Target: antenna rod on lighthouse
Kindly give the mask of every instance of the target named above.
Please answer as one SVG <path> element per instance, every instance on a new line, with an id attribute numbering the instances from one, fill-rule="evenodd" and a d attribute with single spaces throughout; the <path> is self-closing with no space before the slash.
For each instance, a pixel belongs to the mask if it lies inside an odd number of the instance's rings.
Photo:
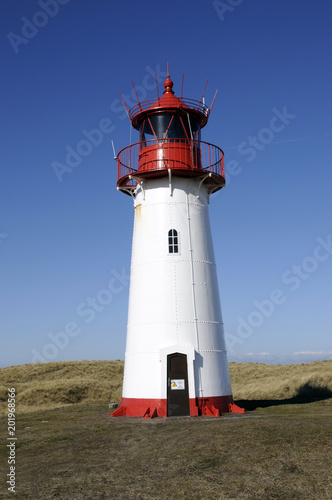
<path id="1" fill-rule="evenodd" d="M 140 112 L 141 111 L 142 111 L 139 99 L 138 98 L 138 97 L 135 86 L 133 81 L 132 79 L 132 84 L 134 89 L 138 104 Z"/>
<path id="2" fill-rule="evenodd" d="M 129 119 L 131 120 L 130 116 L 130 112 L 128 107 L 123 97 L 119 91 L 119 94 L 121 98 L 122 102 L 126 112 Z"/>
<path id="3" fill-rule="evenodd" d="M 201 98 L 199 102 L 197 110 L 198 108 L 199 110 L 199 107 L 202 101 L 206 88 L 208 81 L 208 79 L 207 79 L 205 84 Z"/>
<path id="4" fill-rule="evenodd" d="M 159 102 L 159 95 L 158 84 L 157 77 L 157 73 L 155 73 L 156 87 L 158 100 Z"/>
<path id="5" fill-rule="evenodd" d="M 118 159 L 117 158 L 117 155 L 116 154 L 113 140 L 111 138 L 112 148 L 113 148 L 114 160 Z"/>
<path id="6" fill-rule="evenodd" d="M 209 114 L 211 113 L 216 97 L 216 96 L 218 92 L 218 88 L 217 88 L 212 102 L 210 108 Z"/>

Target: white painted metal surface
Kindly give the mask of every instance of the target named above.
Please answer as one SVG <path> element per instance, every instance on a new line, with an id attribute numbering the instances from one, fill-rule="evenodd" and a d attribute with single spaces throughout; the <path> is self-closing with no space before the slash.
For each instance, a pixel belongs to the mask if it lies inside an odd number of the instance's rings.
<path id="1" fill-rule="evenodd" d="M 167 354 L 178 352 L 187 354 L 189 398 L 231 395 L 231 390 L 226 352 L 215 262 L 208 212 L 208 195 L 204 184 L 197 178 L 189 179 L 172 176 L 145 180 L 142 187 L 138 187 L 134 201 L 135 209 L 127 337 L 123 391 L 123 398 L 167 399 Z M 169 254 L 168 231 L 175 228 L 179 238 L 179 253 Z"/>

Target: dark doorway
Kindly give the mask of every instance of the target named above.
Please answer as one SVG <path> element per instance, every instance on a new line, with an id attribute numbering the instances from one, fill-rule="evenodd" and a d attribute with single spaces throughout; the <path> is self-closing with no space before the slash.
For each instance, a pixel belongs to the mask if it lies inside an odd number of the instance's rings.
<path id="1" fill-rule="evenodd" d="M 186 354 L 174 353 L 167 356 L 167 416 L 184 416 L 190 414 L 189 405 L 188 374 L 187 371 L 187 358 Z"/>

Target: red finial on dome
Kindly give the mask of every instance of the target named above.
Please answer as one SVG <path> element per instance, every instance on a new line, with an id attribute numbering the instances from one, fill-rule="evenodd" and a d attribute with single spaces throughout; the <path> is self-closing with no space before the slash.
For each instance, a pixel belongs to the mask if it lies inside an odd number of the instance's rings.
<path id="1" fill-rule="evenodd" d="M 174 94 L 174 91 L 172 89 L 173 85 L 174 85 L 172 80 L 168 76 L 164 83 L 164 85 L 165 89 L 164 94 L 169 92 L 173 94 Z"/>

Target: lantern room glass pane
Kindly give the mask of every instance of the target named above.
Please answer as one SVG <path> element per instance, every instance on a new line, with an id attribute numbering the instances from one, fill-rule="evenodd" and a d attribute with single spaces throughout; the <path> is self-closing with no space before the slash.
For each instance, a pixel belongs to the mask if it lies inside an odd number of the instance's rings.
<path id="1" fill-rule="evenodd" d="M 185 113 L 178 114 L 166 113 L 154 115 L 143 121 L 140 126 L 140 141 L 145 142 L 154 139 L 183 139 L 187 138 L 191 139 L 191 133 L 193 138 L 193 139 L 200 140 L 200 126 L 196 119 Z"/>

